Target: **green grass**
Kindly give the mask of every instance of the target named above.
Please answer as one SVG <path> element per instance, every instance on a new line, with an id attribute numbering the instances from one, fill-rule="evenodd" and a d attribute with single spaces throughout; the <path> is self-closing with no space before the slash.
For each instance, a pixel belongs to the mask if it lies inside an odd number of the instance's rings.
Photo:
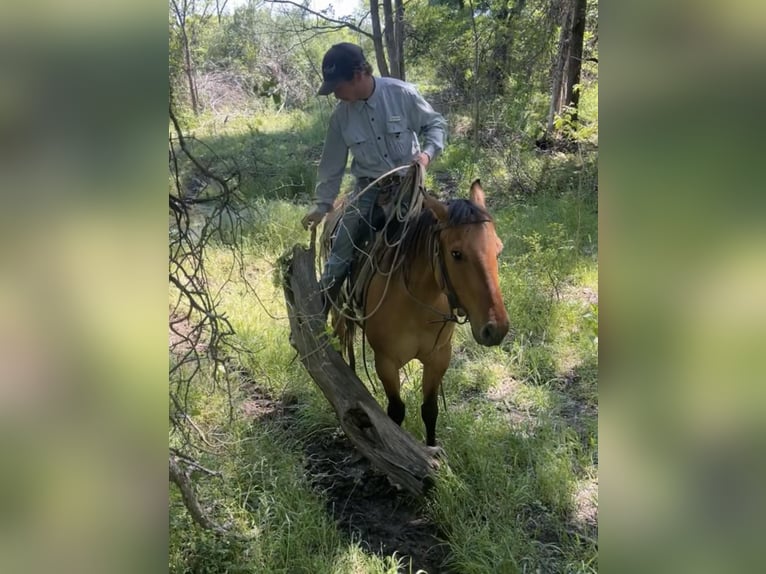
<path id="1" fill-rule="evenodd" d="M 597 475 L 597 392 L 598 314 L 597 211 L 592 190 L 592 167 L 575 158 L 527 161 L 527 170 L 548 185 L 534 195 L 522 195 L 503 185 L 512 178 L 502 171 L 503 155 L 482 158 L 480 167 L 462 171 L 469 160 L 465 145 L 455 141 L 431 171 L 451 171 L 465 188 L 475 170 L 492 166 L 484 186 L 505 248 L 500 260 L 501 284 L 514 335 L 499 347 L 487 349 L 474 342 L 467 325 L 456 329 L 452 364 L 442 385 L 448 407 L 439 414 L 437 438 L 448 453 L 449 467 L 440 477 L 425 509 L 448 539 L 450 566 L 457 572 L 595 572 L 598 566 L 596 546 L 573 527 L 577 489 Z M 289 149 L 316 150 L 320 121 L 297 114 L 223 132 L 219 128 L 211 139 L 243 164 L 253 149 L 276 164 L 282 159 L 284 171 L 254 171 L 245 191 L 250 200 L 251 220 L 243 243 L 244 281 L 229 250 L 223 246 L 208 252 L 208 270 L 220 306 L 234 326 L 242 352 L 236 359 L 261 390 L 296 407 L 289 432 L 273 421 L 247 421 L 240 413 L 243 399 L 232 372 L 234 420 L 230 421 L 226 386 L 202 379 L 188 396 L 193 420 L 218 447 L 213 454 L 200 453 L 202 465 L 222 471 L 222 477 L 200 477 L 199 494 L 214 518 L 244 536 L 244 541 L 224 541 L 193 526 L 173 487 L 170 502 L 171 535 L 169 564 L 171 572 L 353 572 L 386 573 L 408 568 L 394 556 L 381 559 L 338 531 L 327 513 L 322 495 L 312 490 L 304 473 L 302 444 L 317 431 L 338 426 L 330 406 L 303 369 L 288 341 L 289 328 L 281 288 L 275 281 L 277 260 L 286 248 L 309 239 L 298 223 L 310 200 L 307 189 L 291 194 L 277 188 L 306 160 L 267 146 L 282 141 Z M 424 430 L 419 415 L 421 365 L 411 364 L 402 387 L 407 410 L 404 428 L 423 441 Z M 375 395 L 383 403 L 379 383 Z"/>
<path id="2" fill-rule="evenodd" d="M 241 429 L 228 439 L 238 439 L 217 458 L 222 478 L 199 481 L 198 494 L 221 522 L 240 534 L 243 538 L 221 538 L 196 528 L 182 508 L 179 495 L 171 488 L 171 532 L 169 565 L 171 572 L 306 572 L 393 572 L 394 559 L 385 560 L 362 551 L 357 543 L 343 539 L 326 513 L 322 500 L 310 489 L 302 472 L 300 446 L 285 433 L 268 422 Z"/>
<path id="3" fill-rule="evenodd" d="M 328 110 L 319 107 L 312 112 L 292 111 L 277 115 L 242 117 L 224 120 L 218 117 L 203 116 L 195 120 L 195 128 L 191 132 L 202 142 L 193 140 L 188 143 L 193 151 L 206 166 L 216 158 L 241 175 L 241 191 L 250 199 L 284 199 L 308 201 L 313 193 L 317 164 L 322 147 Z M 306 157 L 311 157 L 314 161 L 307 162 Z"/>
<path id="4" fill-rule="evenodd" d="M 450 458 L 450 472 L 441 478 L 431 505 L 431 512 L 438 523 L 445 525 L 452 552 L 451 564 L 458 572 L 516 572 L 542 566 L 544 571 L 548 570 L 544 543 L 537 541 L 560 534 L 556 531 L 567 511 L 573 487 L 567 442 L 546 428 L 529 438 L 515 431 L 498 415 L 487 409 L 467 408 L 453 414 L 454 428 L 444 435 L 445 446 Z M 568 561 L 578 560 L 581 549 L 569 549 Z"/>

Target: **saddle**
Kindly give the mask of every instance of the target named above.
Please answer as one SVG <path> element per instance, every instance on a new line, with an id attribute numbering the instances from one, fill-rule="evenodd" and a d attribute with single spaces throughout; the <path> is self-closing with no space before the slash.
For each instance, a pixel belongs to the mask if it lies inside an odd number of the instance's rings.
<path id="1" fill-rule="evenodd" d="M 336 302 L 344 315 L 358 321 L 364 318 L 364 295 L 368 284 L 386 252 L 400 241 L 411 221 L 415 220 L 420 214 L 424 190 L 421 171 L 417 164 L 413 164 L 405 176 L 394 180 L 380 180 L 380 189 L 370 220 L 370 225 L 360 241 L 360 247 L 351 263 L 350 273 L 344 281 Z M 320 254 L 321 260 L 326 261 L 339 223 L 349 198 L 344 198 L 327 217 L 321 236 Z M 360 178 L 360 185 L 364 188 L 375 180 L 370 179 L 366 182 Z"/>

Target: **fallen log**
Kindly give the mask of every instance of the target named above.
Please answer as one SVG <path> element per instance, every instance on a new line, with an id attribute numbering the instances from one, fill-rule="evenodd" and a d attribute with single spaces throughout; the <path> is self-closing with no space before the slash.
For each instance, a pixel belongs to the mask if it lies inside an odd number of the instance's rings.
<path id="1" fill-rule="evenodd" d="M 291 341 L 306 369 L 334 408 L 343 431 L 358 450 L 379 471 L 387 475 L 393 483 L 416 495 L 423 494 L 433 483 L 434 475 L 440 464 L 440 449 L 426 446 L 415 439 L 390 419 L 364 385 L 331 344 L 331 339 L 321 312 L 321 296 L 315 272 L 315 250 L 296 245 L 282 257 L 281 262 L 283 286 L 291 330 Z"/>

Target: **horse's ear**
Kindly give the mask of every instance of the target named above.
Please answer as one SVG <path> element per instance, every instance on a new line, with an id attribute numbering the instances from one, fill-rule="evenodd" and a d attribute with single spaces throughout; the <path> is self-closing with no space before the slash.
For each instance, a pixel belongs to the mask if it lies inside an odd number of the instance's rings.
<path id="1" fill-rule="evenodd" d="M 439 221 L 446 222 L 448 218 L 448 207 L 431 195 L 426 193 L 424 194 L 423 205 L 433 213 Z"/>
<path id="2" fill-rule="evenodd" d="M 480 182 L 480 179 L 476 179 L 471 185 L 470 192 L 470 197 L 472 202 L 480 207 L 485 208 L 485 197 L 483 189 Z"/>

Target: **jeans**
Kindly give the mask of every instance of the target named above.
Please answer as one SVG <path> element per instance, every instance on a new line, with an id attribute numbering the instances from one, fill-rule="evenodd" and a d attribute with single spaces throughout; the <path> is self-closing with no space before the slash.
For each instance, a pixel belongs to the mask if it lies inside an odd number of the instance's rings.
<path id="1" fill-rule="evenodd" d="M 354 191 L 349 200 L 343 215 L 339 223 L 329 256 L 320 279 L 320 287 L 329 293 L 334 299 L 347 275 L 357 250 L 361 250 L 361 245 L 367 234 L 371 232 L 373 211 L 381 189 L 377 186 L 372 187 L 361 193 L 371 180 L 364 180 L 356 182 Z"/>

